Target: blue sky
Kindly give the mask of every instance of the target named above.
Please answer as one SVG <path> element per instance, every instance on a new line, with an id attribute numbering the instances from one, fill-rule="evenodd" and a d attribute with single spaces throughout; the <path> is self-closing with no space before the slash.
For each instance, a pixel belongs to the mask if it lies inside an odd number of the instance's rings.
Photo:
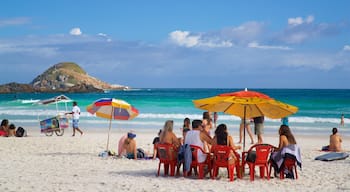
<path id="1" fill-rule="evenodd" d="M 0 7 L 0 64 L 2 68 L 0 84 L 12 82 L 28 83 L 55 63 L 68 61 L 77 63 L 90 75 L 110 83 L 126 85 L 137 88 L 310 88 L 342 88 L 349 89 L 350 57 L 350 1 L 344 0 L 331 1 L 319 0 L 296 0 L 292 1 L 278 0 L 250 0 L 234 1 L 229 0 L 207 1 L 183 0 L 171 1 L 159 0 L 155 1 L 79 0 L 57 0 L 53 1 L 41 0 L 30 1 L 24 0 L 3 0 Z"/>

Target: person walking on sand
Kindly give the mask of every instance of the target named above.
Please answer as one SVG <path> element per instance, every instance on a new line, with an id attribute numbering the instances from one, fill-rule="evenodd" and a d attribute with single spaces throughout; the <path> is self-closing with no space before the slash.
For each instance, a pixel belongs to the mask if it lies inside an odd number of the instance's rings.
<path id="1" fill-rule="evenodd" d="M 77 131 L 80 132 L 81 135 L 83 135 L 83 133 L 79 128 L 79 124 L 80 112 L 81 112 L 79 107 L 78 106 L 76 101 L 74 101 L 73 104 L 72 112 L 66 113 L 64 114 L 72 114 L 73 116 L 72 126 L 73 128 L 73 132 L 72 136 L 75 136 L 75 132 Z"/>
<path id="2" fill-rule="evenodd" d="M 341 117 L 340 126 L 344 127 L 345 123 L 344 122 L 344 114 L 342 114 Z"/>

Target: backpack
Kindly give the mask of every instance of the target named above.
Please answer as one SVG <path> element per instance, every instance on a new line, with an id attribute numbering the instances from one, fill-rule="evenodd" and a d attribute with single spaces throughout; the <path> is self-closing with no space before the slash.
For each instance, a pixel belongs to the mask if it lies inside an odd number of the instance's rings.
<path id="1" fill-rule="evenodd" d="M 26 136 L 26 132 L 24 128 L 22 127 L 18 127 L 18 129 L 16 131 L 16 137 L 22 137 Z"/>

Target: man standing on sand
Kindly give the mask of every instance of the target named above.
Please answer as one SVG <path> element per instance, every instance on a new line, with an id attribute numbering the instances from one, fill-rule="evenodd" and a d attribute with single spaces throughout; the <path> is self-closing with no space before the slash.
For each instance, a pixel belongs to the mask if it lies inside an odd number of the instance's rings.
<path id="1" fill-rule="evenodd" d="M 73 102 L 73 107 L 72 112 L 66 113 L 64 114 L 72 114 L 73 116 L 72 126 L 73 128 L 73 135 L 71 136 L 75 136 L 75 131 L 77 130 L 82 136 L 83 134 L 83 133 L 79 128 L 79 122 L 80 112 L 80 108 L 78 106 L 76 101 Z"/>
<path id="2" fill-rule="evenodd" d="M 264 124 L 263 126 L 264 120 L 264 116 L 261 116 L 253 118 L 254 122 L 255 133 L 257 136 L 258 142 L 256 143 L 261 144 L 263 143 L 262 135 L 263 133 Z"/>

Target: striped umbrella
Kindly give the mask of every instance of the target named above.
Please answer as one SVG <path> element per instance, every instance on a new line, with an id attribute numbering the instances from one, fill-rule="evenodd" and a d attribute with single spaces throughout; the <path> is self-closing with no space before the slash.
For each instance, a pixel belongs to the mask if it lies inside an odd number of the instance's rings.
<path id="1" fill-rule="evenodd" d="M 130 120 L 136 117 L 139 113 L 137 109 L 128 103 L 126 101 L 112 98 L 102 98 L 97 100 L 86 108 L 86 109 L 89 113 L 94 114 L 98 117 L 100 117 L 105 118 L 110 120 L 109 127 L 107 143 L 107 150 L 108 152 L 109 140 L 110 133 L 111 127 L 111 123 L 112 119 L 119 120 Z"/>

